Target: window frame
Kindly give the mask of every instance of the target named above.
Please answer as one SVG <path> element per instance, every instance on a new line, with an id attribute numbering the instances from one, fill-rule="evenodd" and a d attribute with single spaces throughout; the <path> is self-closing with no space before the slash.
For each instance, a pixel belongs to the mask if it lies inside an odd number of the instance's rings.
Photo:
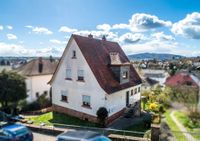
<path id="1" fill-rule="evenodd" d="M 82 107 L 92 108 L 91 107 L 91 96 L 86 95 L 82 95 Z M 89 98 L 89 102 L 86 100 L 84 100 L 84 96 L 85 97 Z"/>
<path id="2" fill-rule="evenodd" d="M 82 69 L 78 69 L 77 74 L 77 81 L 83 81 L 84 82 L 85 81 L 84 76 L 84 70 Z M 82 71 L 81 73 L 79 72 Z M 81 74 L 81 75 L 80 76 L 80 74 Z"/>
<path id="3" fill-rule="evenodd" d="M 60 94 L 61 92 L 61 101 L 64 102 L 68 103 L 68 91 L 64 90 L 61 90 Z"/>
<path id="4" fill-rule="evenodd" d="M 76 56 L 76 50 L 73 50 L 72 53 L 72 59 L 76 59 L 77 54 Z"/>
<path id="5" fill-rule="evenodd" d="M 68 80 L 72 80 L 72 72 L 70 68 L 66 68 L 68 69 L 65 69 L 65 79 Z M 70 73 L 70 74 L 67 73 L 71 72 Z M 67 72 L 68 71 L 70 72 Z M 68 75 L 69 75 L 69 76 L 68 77 Z"/>
<path id="6" fill-rule="evenodd" d="M 127 71 L 123 71 L 122 74 L 122 78 L 124 79 L 128 79 L 128 71 L 126 70 Z M 124 76 L 125 76 L 125 77 L 124 78 Z"/>

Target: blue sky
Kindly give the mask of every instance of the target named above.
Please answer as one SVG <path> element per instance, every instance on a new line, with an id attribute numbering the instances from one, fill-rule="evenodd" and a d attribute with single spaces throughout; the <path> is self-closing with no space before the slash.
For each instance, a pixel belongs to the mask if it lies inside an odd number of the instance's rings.
<path id="1" fill-rule="evenodd" d="M 147 52 L 164 53 L 171 53 L 189 56 L 195 56 L 200 55 L 200 7 L 199 9 L 200 2 L 193 0 L 125 0 L 46 0 L 0 0 L 0 56 L 47 56 L 51 55 L 56 56 L 61 56 L 62 52 L 66 45 L 69 38 L 72 33 L 86 36 L 91 33 L 93 34 L 95 38 L 100 38 L 104 35 L 107 35 L 107 40 L 116 41 L 121 45 L 126 54 L 131 54 Z"/>

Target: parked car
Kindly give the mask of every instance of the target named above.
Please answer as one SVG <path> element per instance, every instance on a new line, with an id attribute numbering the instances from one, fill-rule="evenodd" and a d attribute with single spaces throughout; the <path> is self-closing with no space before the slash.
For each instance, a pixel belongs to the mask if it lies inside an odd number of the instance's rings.
<path id="1" fill-rule="evenodd" d="M 21 116 L 12 116 L 14 117 L 10 117 L 10 120 L 14 122 L 20 122 L 24 120 L 25 119 Z"/>
<path id="2" fill-rule="evenodd" d="M 55 141 L 111 141 L 110 139 L 104 136 L 99 133 L 91 131 L 82 131 L 78 130 L 80 131 L 69 131 L 61 134 L 57 136 L 57 140 Z"/>
<path id="3" fill-rule="evenodd" d="M 22 125 L 18 124 L 11 124 L 13 125 L 9 125 L 4 127 L 0 129 L 0 141 L 33 141 L 33 135 L 31 131 L 26 127 Z"/>

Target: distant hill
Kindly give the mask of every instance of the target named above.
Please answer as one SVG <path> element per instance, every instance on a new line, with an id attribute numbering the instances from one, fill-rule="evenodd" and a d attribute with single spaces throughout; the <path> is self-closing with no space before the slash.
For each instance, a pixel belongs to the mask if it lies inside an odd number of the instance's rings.
<path id="1" fill-rule="evenodd" d="M 164 54 L 160 53 L 162 54 L 154 53 L 139 53 L 141 54 L 136 54 L 130 55 L 127 57 L 131 60 L 150 60 L 154 59 L 159 60 L 166 60 L 175 59 L 184 58 L 184 56 L 171 54 Z"/>

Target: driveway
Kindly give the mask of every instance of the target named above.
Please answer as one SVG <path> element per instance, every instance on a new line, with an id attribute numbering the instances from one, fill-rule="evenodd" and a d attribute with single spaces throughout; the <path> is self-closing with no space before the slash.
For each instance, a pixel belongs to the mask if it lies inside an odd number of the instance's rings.
<path id="1" fill-rule="evenodd" d="M 56 137 L 48 135 L 38 133 L 34 132 L 33 131 L 33 136 L 34 140 L 32 141 L 56 141 Z"/>

